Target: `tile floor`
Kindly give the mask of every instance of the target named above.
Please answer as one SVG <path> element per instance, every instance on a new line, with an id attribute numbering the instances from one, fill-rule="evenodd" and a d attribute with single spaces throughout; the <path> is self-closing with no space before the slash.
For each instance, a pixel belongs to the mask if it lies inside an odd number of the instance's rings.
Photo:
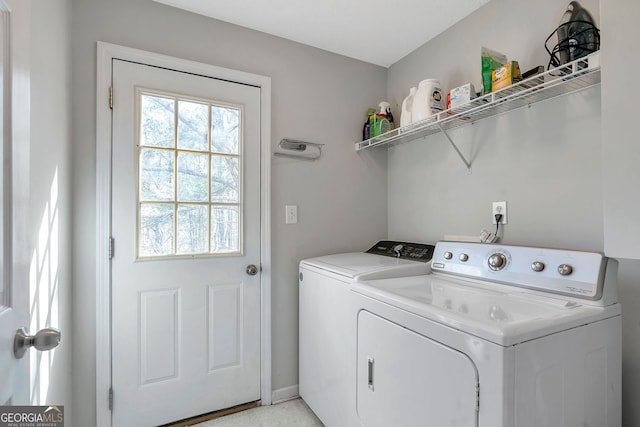
<path id="1" fill-rule="evenodd" d="M 247 410 L 212 420 L 203 423 L 195 424 L 194 427 L 323 427 L 322 423 L 302 400 L 298 398 L 269 406 L 263 406 Z"/>

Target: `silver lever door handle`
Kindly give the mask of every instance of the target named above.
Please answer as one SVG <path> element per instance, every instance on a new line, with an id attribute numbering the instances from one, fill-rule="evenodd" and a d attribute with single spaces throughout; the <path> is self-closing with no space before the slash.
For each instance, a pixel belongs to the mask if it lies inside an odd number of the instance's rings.
<path id="1" fill-rule="evenodd" d="M 34 336 L 28 335 L 28 330 L 24 327 L 17 330 L 14 340 L 14 355 L 16 359 L 21 359 L 25 354 L 29 347 L 34 347 L 40 351 L 47 351 L 57 347 L 61 339 L 61 335 L 60 331 L 54 328 L 45 328 L 39 331 Z"/>

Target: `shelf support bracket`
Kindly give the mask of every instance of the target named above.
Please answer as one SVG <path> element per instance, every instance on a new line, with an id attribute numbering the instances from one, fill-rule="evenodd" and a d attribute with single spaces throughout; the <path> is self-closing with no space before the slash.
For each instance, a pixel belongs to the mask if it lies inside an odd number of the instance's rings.
<path id="1" fill-rule="evenodd" d="M 437 126 L 442 133 L 443 133 L 454 149 L 467 168 L 468 173 L 471 173 L 471 164 L 465 157 L 459 149 L 455 143 L 448 134 L 446 130 L 442 127 L 440 123 L 436 123 Z"/>

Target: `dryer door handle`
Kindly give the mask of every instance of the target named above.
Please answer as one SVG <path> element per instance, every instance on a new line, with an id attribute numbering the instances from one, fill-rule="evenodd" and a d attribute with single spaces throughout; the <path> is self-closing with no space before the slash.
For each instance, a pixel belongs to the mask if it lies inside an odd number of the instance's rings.
<path id="1" fill-rule="evenodd" d="M 374 372 L 374 365 L 375 361 L 373 357 L 369 356 L 367 358 L 368 378 L 368 388 L 373 391 L 374 391 L 374 378 L 373 380 Z"/>

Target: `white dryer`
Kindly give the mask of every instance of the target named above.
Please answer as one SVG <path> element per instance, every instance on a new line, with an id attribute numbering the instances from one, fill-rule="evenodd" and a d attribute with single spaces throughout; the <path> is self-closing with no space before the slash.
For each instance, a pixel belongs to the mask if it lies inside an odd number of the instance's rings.
<path id="1" fill-rule="evenodd" d="M 429 263 L 433 254 L 434 245 L 391 241 L 381 241 L 365 252 L 335 254 L 307 259 L 300 262 L 299 279 L 299 394 L 327 427 L 340 427 L 345 425 L 354 404 L 350 391 L 352 387 L 348 377 L 350 363 L 353 359 L 348 349 L 355 336 L 353 325 L 348 322 L 348 309 L 349 285 L 357 281 L 428 274 L 430 270 Z"/>
<path id="2" fill-rule="evenodd" d="M 466 427 L 557 427 L 582 426 L 619 427 L 621 423 L 621 311 L 616 291 L 617 262 L 597 253 L 550 249 L 440 241 L 436 246 L 430 275 L 353 283 L 350 295 L 350 321 L 357 325 L 357 337 L 351 350 L 355 354 L 350 377 L 354 385 L 352 391 L 356 405 L 347 424 L 371 427 L 432 425 Z"/>

